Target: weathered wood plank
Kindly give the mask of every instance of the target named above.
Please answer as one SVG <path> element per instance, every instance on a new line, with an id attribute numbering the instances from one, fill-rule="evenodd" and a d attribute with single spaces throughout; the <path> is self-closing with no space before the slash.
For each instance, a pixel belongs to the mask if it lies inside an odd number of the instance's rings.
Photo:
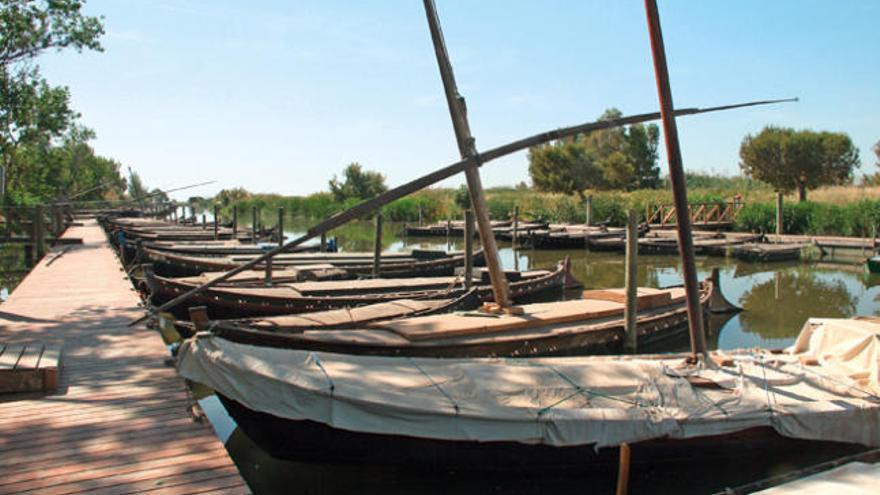
<path id="1" fill-rule="evenodd" d="M 142 313 L 137 297 L 95 220 L 86 220 L 81 227 L 71 227 L 65 235 L 83 238 L 83 247 L 72 246 L 48 267 L 43 262 L 27 275 L 3 306 L 0 315 L 0 355 L 9 370 L 41 374 L 46 370 L 56 370 L 60 393 L 17 400 L 17 396 L 0 397 L 0 493 L 192 493 L 212 492 L 247 493 L 248 488 L 209 425 L 194 423 L 186 410 L 192 401 L 174 369 L 163 364 L 168 352 L 155 332 L 125 326 L 130 319 Z M 31 343 L 42 342 L 45 346 L 38 354 Z"/>

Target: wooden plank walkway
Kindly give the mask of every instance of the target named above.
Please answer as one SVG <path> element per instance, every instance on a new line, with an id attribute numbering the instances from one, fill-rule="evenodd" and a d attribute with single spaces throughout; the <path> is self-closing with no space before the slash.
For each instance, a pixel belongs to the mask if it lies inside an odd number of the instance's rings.
<path id="1" fill-rule="evenodd" d="M 84 244 L 51 251 L 0 306 L 0 342 L 10 344 L 38 341 L 63 345 L 62 366 L 58 390 L 50 395 L 0 395 L 0 494 L 17 493 L 64 494 L 78 493 L 101 494 L 191 494 L 250 493 L 222 443 L 207 423 L 195 423 L 188 413 L 191 402 L 184 383 L 173 368 L 163 364 L 168 352 L 157 332 L 125 326 L 131 320 L 143 314 L 139 301 L 97 222 L 87 219 L 82 226 L 68 228 L 65 237 L 82 238 Z"/>

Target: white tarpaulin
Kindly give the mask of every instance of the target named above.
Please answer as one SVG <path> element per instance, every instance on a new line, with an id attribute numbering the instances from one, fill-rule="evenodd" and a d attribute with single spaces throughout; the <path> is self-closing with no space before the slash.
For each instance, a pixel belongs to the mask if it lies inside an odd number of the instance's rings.
<path id="1" fill-rule="evenodd" d="M 786 436 L 809 439 L 843 441 L 880 447 L 880 391 L 877 387 L 880 325 L 867 321 L 837 320 L 810 320 L 794 348 L 783 354 L 760 350 L 737 350 L 723 354 L 732 365 L 711 369 L 689 367 L 679 355 L 494 359 L 447 359 L 357 356 L 243 345 L 204 333 L 184 343 L 179 352 L 179 371 L 184 377 L 204 384 L 251 409 L 294 420 L 307 419 L 351 431 L 453 440 L 512 441 L 562 446 L 594 444 L 599 447 L 663 437 L 680 438 L 722 434 L 767 425 Z M 874 376 L 873 382 L 863 380 L 862 376 Z"/>

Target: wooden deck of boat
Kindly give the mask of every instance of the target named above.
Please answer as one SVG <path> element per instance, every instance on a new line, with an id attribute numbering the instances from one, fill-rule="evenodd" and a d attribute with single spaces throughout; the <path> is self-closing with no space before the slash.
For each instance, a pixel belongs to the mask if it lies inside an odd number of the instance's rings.
<path id="1" fill-rule="evenodd" d="M 143 314 L 139 301 L 96 220 L 86 219 L 82 226 L 69 228 L 64 237 L 83 239 L 83 244 L 53 249 L 20 284 L 0 308 L 0 343 L 49 342 L 63 346 L 59 388 L 50 394 L 0 395 L 0 493 L 181 494 L 250 493 L 248 488 L 226 450 L 207 422 L 196 423 L 189 414 L 192 401 L 182 379 L 163 360 L 169 355 L 159 335 L 142 327 L 128 328 L 126 323 Z"/>

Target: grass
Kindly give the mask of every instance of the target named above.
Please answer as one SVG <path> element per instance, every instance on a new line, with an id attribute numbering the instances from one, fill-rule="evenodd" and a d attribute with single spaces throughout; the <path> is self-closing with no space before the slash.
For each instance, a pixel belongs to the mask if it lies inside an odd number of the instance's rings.
<path id="1" fill-rule="evenodd" d="M 867 236 L 880 222 L 880 186 L 832 186 L 808 191 L 808 202 L 798 202 L 795 194 L 785 196 L 784 230 L 788 233 Z M 731 202 L 735 194 L 740 194 L 745 205 L 737 220 L 736 229 L 746 231 L 775 231 L 775 192 L 763 183 L 737 178 L 689 178 L 690 187 L 688 193 L 690 204 Z M 490 216 L 495 219 L 510 218 L 515 206 L 520 208 L 520 218 L 560 222 L 581 223 L 586 220 L 586 206 L 578 196 L 541 192 L 532 189 L 502 187 L 486 189 L 486 195 Z M 248 222 L 252 207 L 258 207 L 263 217 L 273 218 L 278 207 L 284 207 L 287 214 L 299 218 L 321 220 L 356 204 L 359 200 L 335 201 L 329 193 L 322 192 L 302 197 L 271 194 L 251 194 L 235 203 L 243 220 Z M 424 222 L 461 218 L 464 214 L 455 201 L 455 189 L 429 188 L 388 204 L 382 210 L 386 220 L 394 221 L 417 222 L 420 210 Z M 584 192 L 593 197 L 594 221 L 623 225 L 628 209 L 634 209 L 643 215 L 647 207 L 673 203 L 669 187 L 649 190 Z M 232 203 L 221 208 L 221 214 L 225 219 L 231 216 Z"/>

